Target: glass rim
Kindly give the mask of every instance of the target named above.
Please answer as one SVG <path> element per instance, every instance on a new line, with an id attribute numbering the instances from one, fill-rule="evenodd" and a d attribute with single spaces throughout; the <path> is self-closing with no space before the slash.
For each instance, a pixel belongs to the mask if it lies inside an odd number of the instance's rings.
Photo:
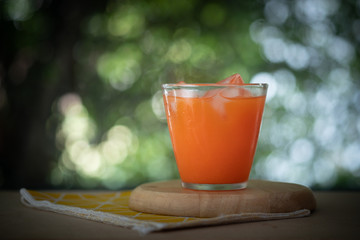
<path id="1" fill-rule="evenodd" d="M 195 88 L 207 87 L 214 88 L 224 88 L 228 87 L 245 88 L 268 88 L 268 84 L 266 83 L 255 83 L 235 84 L 227 84 L 207 83 L 171 83 L 169 84 L 162 84 L 162 89 L 171 89 L 190 88 L 188 89 Z"/>

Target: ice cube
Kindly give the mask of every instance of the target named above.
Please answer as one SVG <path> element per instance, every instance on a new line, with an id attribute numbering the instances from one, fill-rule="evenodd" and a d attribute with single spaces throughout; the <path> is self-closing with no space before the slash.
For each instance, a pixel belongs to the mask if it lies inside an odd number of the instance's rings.
<path id="1" fill-rule="evenodd" d="M 242 96 L 246 94 L 247 90 L 239 88 L 233 87 L 234 88 L 229 87 L 231 88 L 226 88 L 222 89 L 222 88 L 206 91 L 208 92 L 203 96 L 206 97 L 213 97 L 216 95 L 220 94 L 224 97 L 231 98 Z M 217 84 L 222 85 L 241 85 L 245 84 L 240 74 L 236 73 L 218 82 L 217 83 Z"/>
<path id="2" fill-rule="evenodd" d="M 228 84 L 239 85 L 244 84 L 244 82 L 240 74 L 236 73 L 237 74 L 234 74 L 218 82 L 217 84 Z"/>
<path id="3" fill-rule="evenodd" d="M 220 95 L 226 98 L 231 98 L 248 97 L 252 96 L 250 92 L 250 91 L 247 90 L 241 87 L 230 87 L 223 89 L 220 91 Z M 218 82 L 218 84 L 225 84 L 238 85 L 242 85 L 245 83 L 244 82 L 240 74 L 236 73 L 228 77 L 223 80 Z"/>
<path id="4" fill-rule="evenodd" d="M 250 97 L 253 95 L 248 90 L 241 87 L 229 87 L 224 89 L 220 92 L 220 94 L 221 96 L 227 98 L 235 98 L 246 97 Z"/>
<path id="5" fill-rule="evenodd" d="M 212 89 L 214 90 L 209 90 L 205 92 L 205 94 L 201 97 L 204 98 L 210 98 L 215 96 L 219 93 L 221 89 Z"/>
<path id="6" fill-rule="evenodd" d="M 176 97 L 189 98 L 197 98 L 199 95 L 198 91 L 193 89 L 178 89 L 176 90 L 175 91 L 175 95 Z"/>

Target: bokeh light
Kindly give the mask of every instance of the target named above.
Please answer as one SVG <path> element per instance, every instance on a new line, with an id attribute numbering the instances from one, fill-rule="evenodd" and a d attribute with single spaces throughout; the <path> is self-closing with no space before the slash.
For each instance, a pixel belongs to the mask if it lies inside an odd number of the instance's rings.
<path id="1" fill-rule="evenodd" d="M 37 142 L 39 146 L 54 146 L 50 167 L 45 169 L 51 186 L 73 188 L 102 188 L 115 189 L 132 187 L 144 182 L 177 178 L 178 176 L 165 116 L 161 88 L 161 84 L 181 81 L 192 82 L 215 82 L 238 72 L 247 83 L 268 83 L 269 87 L 261 130 L 251 178 L 256 178 L 299 183 L 318 189 L 360 188 L 360 59 L 359 55 L 360 31 L 360 1 L 316 0 L 212 1 L 105 1 L 101 3 L 89 2 L 95 8 L 84 13 L 76 11 L 54 25 L 46 20 L 52 16 L 46 12 L 50 7 L 54 13 L 63 14 L 53 2 L 39 1 L 5 0 L 2 6 L 4 15 L 14 37 L 17 50 L 6 74 L 2 74 L 5 65 L 0 61 L 0 110 L 20 111 L 24 96 L 33 96 L 41 93 L 40 89 L 45 89 L 38 101 L 39 109 L 47 109 L 36 122 L 44 121 L 45 140 Z M 23 92 L 17 94 L 13 89 L 30 87 L 39 80 L 34 95 Z M 6 180 L 4 172 L 0 167 L 0 185 Z M 53 43 L 51 34 L 58 34 Z M 66 27 L 57 31 L 61 23 Z M 5 83 L 5 76 L 9 76 L 9 83 Z"/>

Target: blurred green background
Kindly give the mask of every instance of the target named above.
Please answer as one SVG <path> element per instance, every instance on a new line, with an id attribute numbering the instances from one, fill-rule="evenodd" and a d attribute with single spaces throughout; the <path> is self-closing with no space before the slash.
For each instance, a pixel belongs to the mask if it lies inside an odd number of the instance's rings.
<path id="1" fill-rule="evenodd" d="M 215 82 L 235 73 L 240 73 L 246 82 L 265 82 L 270 84 L 263 121 L 251 177 L 304 184 L 315 189 L 360 189 L 360 58 L 359 54 L 360 32 L 360 0 L 303 0 L 209 1 L 199 0 L 109 1 L 0 0 L 1 31 L 0 58 L 0 188 L 13 189 L 21 187 L 38 188 L 120 189 L 133 187 L 144 182 L 178 178 L 162 103 L 161 84 L 180 81 L 193 82 Z"/>

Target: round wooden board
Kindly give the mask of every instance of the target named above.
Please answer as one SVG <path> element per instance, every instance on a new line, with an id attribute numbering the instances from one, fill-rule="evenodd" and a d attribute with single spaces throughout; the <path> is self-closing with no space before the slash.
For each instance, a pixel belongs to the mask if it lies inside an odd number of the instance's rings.
<path id="1" fill-rule="evenodd" d="M 222 215 L 244 213 L 285 213 L 303 209 L 314 210 L 316 206 L 316 200 L 311 190 L 304 186 L 296 184 L 258 180 L 249 180 L 247 189 L 226 191 L 203 191 L 184 189 L 181 185 L 180 180 L 170 180 L 172 181 L 156 182 L 143 184 L 134 189 L 131 194 L 129 201 L 129 206 L 132 210 L 155 214 L 194 217 L 214 217 Z"/>

